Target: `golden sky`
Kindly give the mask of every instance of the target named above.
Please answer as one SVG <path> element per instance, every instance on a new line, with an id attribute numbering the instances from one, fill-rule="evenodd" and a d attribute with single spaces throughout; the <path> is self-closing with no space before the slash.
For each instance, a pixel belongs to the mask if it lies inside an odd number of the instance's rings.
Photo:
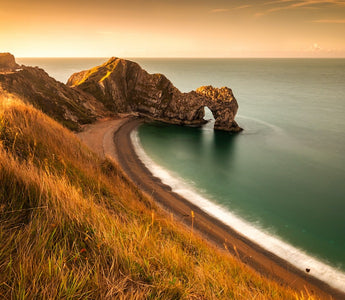
<path id="1" fill-rule="evenodd" d="M 345 0 L 279 0 L 275 1 L 265 0 L 215 0 L 211 1 L 197 0 L 42 0 L 0 0 L 0 52 L 10 52 L 19 57 L 108 57 L 112 56 L 127 57 L 345 57 Z"/>

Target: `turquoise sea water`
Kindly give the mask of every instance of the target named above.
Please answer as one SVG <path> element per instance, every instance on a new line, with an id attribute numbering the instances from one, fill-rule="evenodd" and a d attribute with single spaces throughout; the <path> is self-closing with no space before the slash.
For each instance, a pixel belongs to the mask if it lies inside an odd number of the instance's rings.
<path id="1" fill-rule="evenodd" d="M 133 59 L 150 72 L 164 73 L 181 91 L 189 91 L 202 85 L 227 86 L 232 88 L 240 108 L 236 119 L 244 131 L 238 135 L 213 131 L 211 122 L 200 128 L 182 127 L 157 123 L 147 124 L 140 127 L 138 133 L 142 147 L 155 163 L 170 171 L 206 198 L 220 205 L 254 226 L 271 234 L 329 265 L 345 272 L 345 59 Z M 21 59 L 20 63 L 42 66 L 53 77 L 65 82 L 71 73 L 97 65 L 105 59 L 53 60 L 45 59 L 37 60 Z M 212 118 L 212 114 L 207 112 L 206 118 Z"/>
<path id="2" fill-rule="evenodd" d="M 180 61 L 177 65 L 169 61 L 170 73 L 166 66 L 162 71 L 170 77 L 176 85 L 184 90 L 193 89 L 202 84 L 231 87 L 239 103 L 238 123 L 245 129 L 243 133 L 235 136 L 224 132 L 214 132 L 211 125 L 204 128 L 187 128 L 157 124 L 142 126 L 139 131 L 140 140 L 145 150 L 156 162 L 191 182 L 197 189 L 245 219 L 266 229 L 292 244 L 343 269 L 345 264 L 345 60 L 251 60 L 238 60 L 194 61 L 185 64 Z M 154 70 L 158 72 L 158 65 Z"/>

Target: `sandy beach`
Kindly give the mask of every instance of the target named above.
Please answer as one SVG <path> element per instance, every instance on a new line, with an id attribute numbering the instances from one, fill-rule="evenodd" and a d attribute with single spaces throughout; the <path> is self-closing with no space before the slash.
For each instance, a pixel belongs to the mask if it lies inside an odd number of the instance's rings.
<path id="1" fill-rule="evenodd" d="M 219 220 L 209 215 L 179 195 L 173 192 L 170 187 L 162 183 L 158 178 L 154 177 L 140 160 L 137 155 L 131 141 L 130 133 L 138 127 L 144 120 L 127 116 L 115 119 L 109 119 L 101 120 L 94 124 L 86 126 L 82 132 L 78 134 L 81 140 L 85 142 L 88 146 L 102 157 L 108 156 L 116 160 L 131 180 L 144 192 L 150 196 L 167 212 L 174 215 L 175 219 L 183 223 L 187 226 L 191 226 L 191 211 L 195 213 L 194 224 L 194 232 L 198 232 L 206 240 L 224 251 L 228 251 L 240 259 L 241 261 L 254 269 L 264 276 L 274 279 L 286 285 L 299 290 L 306 290 L 310 293 L 318 296 L 323 299 L 329 299 L 332 297 L 336 299 L 344 299 L 345 295 L 305 272 L 300 271 L 285 261 L 255 244 L 244 237 L 237 231 L 225 225 Z"/>

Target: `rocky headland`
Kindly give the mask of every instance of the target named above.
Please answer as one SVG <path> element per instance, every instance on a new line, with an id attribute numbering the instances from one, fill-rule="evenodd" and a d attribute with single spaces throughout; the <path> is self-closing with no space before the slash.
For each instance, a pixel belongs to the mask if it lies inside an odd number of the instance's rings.
<path id="1" fill-rule="evenodd" d="M 68 81 L 67 85 L 84 91 L 92 95 L 104 104 L 105 107 L 114 112 L 136 112 L 143 116 L 169 123 L 183 125 L 201 125 L 205 123 L 204 116 L 205 115 L 204 108 L 208 107 L 213 113 L 215 120 L 214 129 L 223 130 L 234 132 L 238 132 L 242 130 L 237 124 L 234 119 L 238 109 L 238 104 L 231 90 L 225 87 L 221 88 L 215 88 L 211 86 L 201 87 L 194 91 L 187 93 L 181 93 L 163 74 L 150 74 L 141 68 L 137 63 L 114 57 L 107 62 L 100 66 L 88 70 L 73 74 Z"/>
<path id="2" fill-rule="evenodd" d="M 3 52 L 0 56 L 0 95 L 11 95 L 17 97 L 23 101 L 31 104 L 72 130 L 79 130 L 81 125 L 94 122 L 98 118 L 107 116 L 111 113 L 103 106 L 103 104 L 91 95 L 80 90 L 71 88 L 49 76 L 44 70 L 37 67 L 21 66 L 15 63 L 13 55 Z"/>
<path id="3" fill-rule="evenodd" d="M 1 53 L 0 58 L 0 94 L 14 94 L 24 101 L 32 104 L 50 116 L 61 122 L 67 127 L 73 130 L 79 130 L 81 125 L 93 122 L 97 119 L 120 113 L 133 113 L 153 119 L 173 124 L 186 125 L 204 125 L 205 106 L 211 110 L 215 119 L 214 129 L 235 132 L 242 131 L 234 119 L 238 109 L 238 104 L 231 90 L 227 87 L 217 88 L 210 86 L 204 86 L 188 93 L 181 93 L 163 74 L 150 74 L 144 70 L 135 62 L 118 58 L 112 58 L 102 65 L 91 69 L 73 74 L 69 79 L 67 85 L 57 81 L 51 77 L 43 70 L 37 67 L 19 66 L 15 61 L 14 56 L 8 53 Z"/>

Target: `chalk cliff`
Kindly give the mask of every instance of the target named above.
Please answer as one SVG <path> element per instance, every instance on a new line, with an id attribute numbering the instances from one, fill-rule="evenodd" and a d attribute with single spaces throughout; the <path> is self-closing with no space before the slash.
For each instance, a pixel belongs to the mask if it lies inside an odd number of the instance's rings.
<path id="1" fill-rule="evenodd" d="M 169 123 L 185 125 L 200 125 L 205 123 L 204 116 L 204 107 L 208 107 L 212 112 L 215 118 L 215 129 L 237 132 L 242 130 L 237 124 L 234 119 L 238 109 L 238 104 L 230 88 L 225 88 L 201 87 L 195 91 L 187 93 L 181 93 L 163 74 L 150 74 L 141 68 L 137 63 L 130 61 L 113 57 L 107 62 L 100 66 L 84 71 L 73 74 L 68 81 L 67 85 L 91 94 L 97 99 L 103 103 L 105 107 L 114 112 L 136 112 L 142 115 Z"/>

